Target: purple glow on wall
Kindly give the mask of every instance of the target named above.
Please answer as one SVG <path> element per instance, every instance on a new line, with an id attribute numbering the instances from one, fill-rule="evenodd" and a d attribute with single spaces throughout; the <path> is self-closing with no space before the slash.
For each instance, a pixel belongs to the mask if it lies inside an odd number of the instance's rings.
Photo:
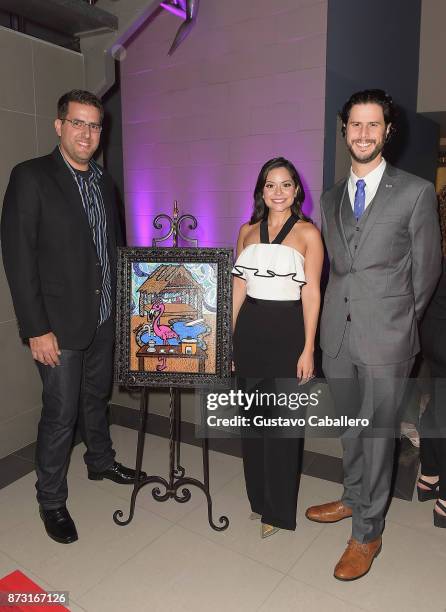
<path id="1" fill-rule="evenodd" d="M 302 208 L 304 214 L 311 218 L 315 217 L 314 216 L 314 204 L 312 194 L 310 187 L 307 182 L 305 177 L 302 173 L 301 177 L 302 185 L 304 189 L 305 195 L 305 199 Z"/>
<path id="2" fill-rule="evenodd" d="M 129 246 L 151 246 L 153 234 L 152 222 L 153 218 L 157 213 L 155 214 L 156 206 L 153 200 L 152 194 L 145 192 L 136 192 L 126 194 L 126 221 L 127 241 Z"/>
<path id="3" fill-rule="evenodd" d="M 173 5 L 167 2 L 162 2 L 161 1 L 160 6 L 172 14 L 173 14 L 183 19 L 186 17 L 186 13 L 184 9 L 178 6 Z"/>
<path id="4" fill-rule="evenodd" d="M 150 246 L 152 238 L 164 233 L 153 228 L 153 218 L 160 213 L 172 214 L 173 201 L 178 199 L 180 214 L 193 214 L 198 220 L 198 230 L 190 234 L 198 238 L 200 246 L 234 246 L 240 225 L 250 219 L 252 208 L 252 193 L 259 170 L 267 159 L 281 155 L 293 161 L 301 175 L 306 193 L 304 211 L 319 222 L 318 202 L 322 185 L 326 28 L 327 3 L 308 0 L 302 8 L 292 8 L 289 0 L 256 3 L 242 2 L 235 13 L 231 4 L 215 0 L 207 0 L 202 6 L 196 28 L 171 59 L 166 57 L 166 42 L 172 40 L 178 27 L 178 19 L 165 12 L 139 33 L 128 46 L 126 59 L 121 63 L 127 227 L 129 244 Z"/>

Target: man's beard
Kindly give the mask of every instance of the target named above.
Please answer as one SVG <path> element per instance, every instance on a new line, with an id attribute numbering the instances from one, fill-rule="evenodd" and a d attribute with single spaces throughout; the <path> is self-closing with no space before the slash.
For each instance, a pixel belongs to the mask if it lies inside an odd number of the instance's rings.
<path id="1" fill-rule="evenodd" d="M 378 157 L 378 156 L 382 151 L 384 147 L 385 143 L 384 141 L 380 141 L 371 152 L 367 157 L 358 157 L 354 151 L 352 146 L 349 144 L 347 144 L 348 149 L 353 160 L 358 163 L 365 164 L 369 163 Z"/>

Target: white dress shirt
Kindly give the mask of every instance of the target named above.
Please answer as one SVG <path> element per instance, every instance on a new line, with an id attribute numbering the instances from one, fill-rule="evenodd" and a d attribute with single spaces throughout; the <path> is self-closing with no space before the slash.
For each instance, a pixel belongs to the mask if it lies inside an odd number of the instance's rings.
<path id="1" fill-rule="evenodd" d="M 361 178 L 365 181 L 365 210 L 373 199 L 377 191 L 386 167 L 386 162 L 383 157 L 381 163 L 373 170 L 363 177 L 356 176 L 352 169 L 350 171 L 350 175 L 348 183 L 348 188 L 349 196 L 352 208 L 354 211 L 354 202 L 356 190 L 356 182 Z"/>

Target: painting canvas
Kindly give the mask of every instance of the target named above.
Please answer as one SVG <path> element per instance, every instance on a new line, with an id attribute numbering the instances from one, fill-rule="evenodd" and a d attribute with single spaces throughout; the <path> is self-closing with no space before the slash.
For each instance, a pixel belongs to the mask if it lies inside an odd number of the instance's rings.
<path id="1" fill-rule="evenodd" d="M 228 249 L 174 248 L 128 248 L 120 250 L 118 270 L 118 309 L 116 379 L 120 383 L 160 386 L 206 386 L 229 380 L 230 372 L 230 332 L 232 251 Z"/>

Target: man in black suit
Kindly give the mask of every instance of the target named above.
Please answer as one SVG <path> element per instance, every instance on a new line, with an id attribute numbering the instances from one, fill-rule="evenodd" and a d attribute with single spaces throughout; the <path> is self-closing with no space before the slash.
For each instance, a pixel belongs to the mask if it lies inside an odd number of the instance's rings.
<path id="1" fill-rule="evenodd" d="M 18 321 L 20 336 L 28 342 L 43 383 L 43 406 L 38 431 L 36 456 L 37 492 L 41 518 L 50 537 L 63 544 L 77 540 L 77 531 L 65 505 L 68 493 L 66 477 L 75 428 L 77 421 L 87 450 L 84 456 L 90 480 L 110 479 L 121 484 L 133 483 L 136 472 L 116 462 L 106 415 L 107 404 L 112 384 L 112 361 L 114 338 L 114 297 L 116 285 L 116 246 L 122 243 L 112 179 L 92 158 L 99 145 L 104 111 L 100 100 L 88 91 L 74 90 L 60 97 L 55 128 L 61 142 L 51 154 L 18 164 L 12 171 L 4 202 L 1 224 L 1 238 L 4 264 Z"/>

